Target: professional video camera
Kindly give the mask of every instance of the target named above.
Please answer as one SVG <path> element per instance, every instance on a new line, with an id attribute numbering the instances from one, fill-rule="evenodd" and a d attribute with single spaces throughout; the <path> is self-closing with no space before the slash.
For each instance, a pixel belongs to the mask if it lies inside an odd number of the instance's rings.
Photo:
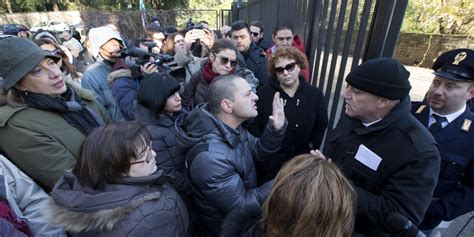
<path id="1" fill-rule="evenodd" d="M 170 66 L 175 66 L 168 64 L 174 61 L 174 57 L 166 54 L 159 54 L 145 51 L 139 48 L 134 47 L 132 48 L 125 48 L 121 53 L 121 58 L 125 58 L 128 56 L 135 58 L 135 64 L 131 67 L 139 67 L 140 65 L 144 65 L 149 62 L 154 63 L 158 68 L 159 72 L 166 72 L 170 71 Z M 144 42 L 143 44 L 147 46 L 149 49 L 157 46 L 152 42 Z M 153 57 L 153 61 L 149 60 Z"/>

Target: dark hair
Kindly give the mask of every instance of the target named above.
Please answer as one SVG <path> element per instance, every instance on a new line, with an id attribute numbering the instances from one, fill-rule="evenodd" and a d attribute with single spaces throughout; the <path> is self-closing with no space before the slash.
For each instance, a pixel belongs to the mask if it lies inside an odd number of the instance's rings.
<path id="1" fill-rule="evenodd" d="M 148 75 L 141 81 L 140 88 L 137 95 L 137 102 L 143 106 L 149 109 L 156 115 L 158 115 L 163 112 L 163 109 L 166 104 L 166 100 L 180 89 L 180 86 L 177 80 L 172 76 L 168 74 L 164 73 L 155 73 Z"/>
<path id="2" fill-rule="evenodd" d="M 338 167 L 329 161 L 318 158 L 310 154 L 304 154 L 296 157 L 287 162 L 282 168 L 274 180 L 272 189 L 262 208 L 262 223 L 264 231 L 264 236 L 270 237 L 277 236 L 315 236 L 328 237 L 332 236 L 345 237 L 351 237 L 354 223 L 354 215 L 356 203 L 356 193 L 351 184 Z"/>
<path id="3" fill-rule="evenodd" d="M 287 29 L 290 30 L 293 34 L 294 32 L 294 28 L 292 23 L 288 21 L 285 21 L 287 22 L 279 23 L 274 27 L 273 31 L 273 35 L 277 35 L 278 31 Z"/>
<path id="4" fill-rule="evenodd" d="M 238 31 L 244 29 L 246 29 L 249 34 L 250 34 L 250 30 L 248 24 L 243 21 L 240 20 L 233 22 L 231 26 L 231 32 Z"/>
<path id="5" fill-rule="evenodd" d="M 261 21 L 255 20 L 251 22 L 250 22 L 249 26 L 254 26 L 259 28 L 260 29 L 260 33 L 264 31 L 263 24 Z"/>
<path id="6" fill-rule="evenodd" d="M 184 36 L 178 32 L 177 32 L 169 35 L 165 41 L 162 49 L 163 51 L 163 53 L 173 56 L 175 55 L 174 46 L 174 40 L 177 35 L 181 35 L 183 38 L 184 40 Z"/>
<path id="7" fill-rule="evenodd" d="M 222 110 L 220 105 L 223 99 L 228 99 L 234 102 L 235 93 L 237 89 L 235 84 L 235 80 L 240 78 L 243 79 L 243 78 L 237 75 L 233 74 L 222 75 L 217 77 L 213 80 L 209 86 L 207 97 L 208 104 L 210 112 L 214 114 L 218 113 Z"/>
<path id="8" fill-rule="evenodd" d="M 81 78 L 81 77 L 76 68 L 73 64 L 69 63 L 69 59 L 62 49 L 57 43 L 50 39 L 50 38 L 43 37 L 35 40 L 33 41 L 39 46 L 41 46 L 47 44 L 53 45 L 57 50 L 60 50 L 60 55 L 62 59 L 62 63 L 61 70 L 64 71 L 69 74 L 74 78 Z"/>
<path id="9" fill-rule="evenodd" d="M 126 176 L 130 169 L 130 163 L 133 159 L 137 159 L 139 153 L 141 148 L 149 145 L 150 136 L 145 127 L 140 123 L 133 121 L 128 122 L 114 123 L 94 129 L 86 138 L 80 146 L 79 156 L 72 172 L 77 178 L 79 183 L 84 186 L 94 189 L 101 190 L 105 187 L 105 184 L 113 184 L 119 182 L 119 180 Z"/>
<path id="10" fill-rule="evenodd" d="M 280 46 L 282 47 L 277 47 L 277 48 L 274 54 L 273 54 L 268 58 L 267 65 L 268 72 L 272 77 L 276 79 L 275 64 L 277 59 L 284 58 L 290 59 L 294 59 L 297 65 L 302 69 L 306 69 L 306 65 L 308 65 L 308 62 L 306 56 L 300 51 L 296 48 L 291 46 Z"/>
<path id="11" fill-rule="evenodd" d="M 225 38 L 223 38 L 215 41 L 211 49 L 211 52 L 216 54 L 222 51 L 222 50 L 229 49 L 235 51 L 235 52 L 237 56 L 238 50 L 233 41 L 229 39 Z"/>

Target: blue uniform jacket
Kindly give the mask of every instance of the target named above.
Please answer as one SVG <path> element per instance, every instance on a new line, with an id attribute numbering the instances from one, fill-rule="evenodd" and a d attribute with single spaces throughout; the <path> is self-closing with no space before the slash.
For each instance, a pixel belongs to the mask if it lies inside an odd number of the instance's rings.
<path id="1" fill-rule="evenodd" d="M 429 229 L 433 228 L 443 220 L 448 221 L 468 212 L 474 210 L 474 124 L 471 123 L 474 117 L 468 107 L 465 112 L 434 135 L 433 136 L 438 144 L 441 156 L 441 162 L 439 180 L 434 192 L 434 197 L 419 229 Z M 428 127 L 429 115 L 430 110 L 428 106 L 419 102 L 415 102 L 412 107 L 412 113 L 424 126 Z"/>

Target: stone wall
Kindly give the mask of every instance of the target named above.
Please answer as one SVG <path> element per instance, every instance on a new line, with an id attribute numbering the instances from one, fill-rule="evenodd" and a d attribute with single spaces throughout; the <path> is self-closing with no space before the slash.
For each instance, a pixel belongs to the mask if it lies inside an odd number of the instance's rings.
<path id="1" fill-rule="evenodd" d="M 399 60 L 404 64 L 410 66 L 418 66 L 428 68 L 430 68 L 433 62 L 439 54 L 452 49 L 459 48 L 469 48 L 474 49 L 474 36 L 446 35 L 410 33 L 400 33 L 397 45 L 395 50 L 394 57 Z"/>
<path id="2" fill-rule="evenodd" d="M 0 24 L 15 23 L 22 24 L 30 28 L 36 25 L 41 22 L 51 20 L 58 20 L 63 22 L 67 24 L 75 24 L 81 21 L 81 15 L 80 11 L 59 11 L 57 12 L 43 12 L 27 13 L 23 13 L 7 14 L 9 13 L 0 14 Z"/>

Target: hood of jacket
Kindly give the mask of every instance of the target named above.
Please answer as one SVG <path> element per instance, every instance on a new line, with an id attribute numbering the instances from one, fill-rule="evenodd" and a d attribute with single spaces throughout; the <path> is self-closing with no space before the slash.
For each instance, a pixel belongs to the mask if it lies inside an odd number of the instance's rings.
<path id="1" fill-rule="evenodd" d="M 175 127 L 177 132 L 176 138 L 177 140 L 177 150 L 183 152 L 186 154 L 188 150 L 199 143 L 203 143 L 211 139 L 217 139 L 227 144 L 232 147 L 236 147 L 240 140 L 240 126 L 236 130 L 229 127 L 209 112 L 207 103 L 205 104 L 201 104 L 197 106 L 191 111 L 178 117 L 175 123 Z"/>
<path id="2" fill-rule="evenodd" d="M 143 177 L 123 178 L 119 184 L 107 184 L 104 190 L 96 190 L 82 186 L 71 172 L 67 172 L 57 183 L 46 206 L 43 211 L 46 218 L 56 225 L 64 226 L 66 230 L 76 233 L 86 231 L 97 231 L 99 232 L 112 230 L 116 224 L 126 217 L 146 201 L 157 200 L 161 197 L 161 193 L 158 188 L 149 187 L 153 184 L 160 185 L 165 183 L 167 178 L 163 176 L 161 170 L 150 176 Z"/>

